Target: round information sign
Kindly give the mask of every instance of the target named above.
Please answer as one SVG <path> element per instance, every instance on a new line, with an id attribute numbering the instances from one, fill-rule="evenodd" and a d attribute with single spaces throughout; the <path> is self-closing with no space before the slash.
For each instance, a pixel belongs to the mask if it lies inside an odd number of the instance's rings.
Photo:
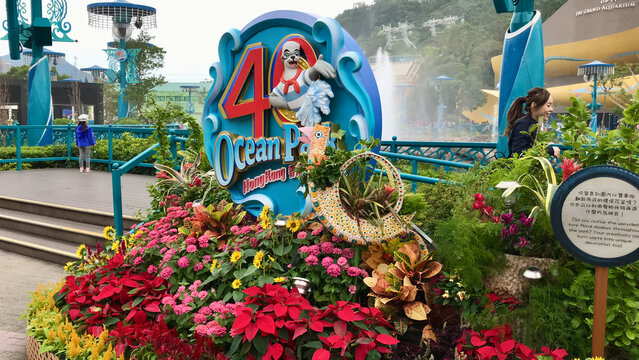
<path id="1" fill-rule="evenodd" d="M 619 167 L 607 166 L 592 166 L 576 173 L 563 182 L 556 192 L 551 205 L 551 224 L 556 237 L 563 247 L 577 258 L 592 265 L 604 267 L 622 266 L 639 260 L 639 175 Z"/>

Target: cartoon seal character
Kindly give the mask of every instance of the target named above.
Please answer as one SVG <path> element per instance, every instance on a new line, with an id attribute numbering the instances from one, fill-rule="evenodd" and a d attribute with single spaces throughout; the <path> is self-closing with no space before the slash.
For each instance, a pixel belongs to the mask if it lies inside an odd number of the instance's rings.
<path id="1" fill-rule="evenodd" d="M 287 41 L 282 47 L 282 53 L 281 58 L 284 69 L 280 81 L 270 94 L 269 101 L 273 107 L 294 111 L 302 126 L 311 127 L 321 121 L 320 111 L 326 115 L 330 113 L 330 100 L 334 95 L 329 84 L 320 79 L 320 75 L 326 78 L 336 78 L 335 68 L 329 63 L 323 60 L 323 55 L 320 55 L 313 66 L 305 70 L 301 67 L 301 62 L 306 62 L 301 56 L 301 47 L 296 41 Z"/>

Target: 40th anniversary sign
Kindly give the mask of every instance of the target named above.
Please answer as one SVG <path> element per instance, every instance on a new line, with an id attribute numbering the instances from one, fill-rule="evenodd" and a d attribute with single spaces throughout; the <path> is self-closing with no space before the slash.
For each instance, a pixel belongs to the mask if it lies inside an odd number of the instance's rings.
<path id="1" fill-rule="evenodd" d="M 313 208 L 291 169 L 299 154 L 308 151 L 308 136 L 303 136 L 314 124 L 321 123 L 345 131 L 344 144 L 351 150 L 362 139 L 381 136 L 381 108 L 377 86 L 370 66 L 365 56 L 355 41 L 335 20 L 293 11 L 276 11 L 265 14 L 254 20 L 241 30 L 232 29 L 221 37 L 218 48 L 220 61 L 211 65 L 210 74 L 215 82 L 205 102 L 203 121 L 205 149 L 215 171 L 218 183 L 228 189 L 233 201 L 242 205 L 256 216 L 265 205 L 277 214 L 305 213 Z"/>

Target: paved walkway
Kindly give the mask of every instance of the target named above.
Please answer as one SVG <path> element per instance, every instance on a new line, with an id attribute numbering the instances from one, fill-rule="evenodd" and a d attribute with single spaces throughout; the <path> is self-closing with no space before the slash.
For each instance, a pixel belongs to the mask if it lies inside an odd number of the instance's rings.
<path id="1" fill-rule="evenodd" d="M 113 213 L 111 174 L 103 172 L 80 173 L 77 169 L 38 169 L 32 170 L 0 172 L 0 195 L 7 196 Z M 65 275 L 62 266 L 0 250 L 0 360 L 26 360 L 26 319 L 18 319 L 30 303 L 30 293 L 36 290 L 39 284 L 58 283 Z M 154 177 L 128 174 L 122 177 L 123 211 L 125 215 L 134 215 L 140 210 L 144 213 L 151 201 L 146 190 L 146 184 L 154 182 Z"/>
<path id="2" fill-rule="evenodd" d="M 95 171 L 88 173 L 81 173 L 76 169 L 33 169 L 35 170 L 12 171 L 0 171 L 0 195 L 8 196 L 85 209 L 90 209 L 113 213 L 112 192 L 112 180 L 111 173 Z M 155 181 L 154 177 L 134 174 L 125 174 L 122 179 L 123 214 L 128 215 L 134 215 L 140 210 L 144 211 L 149 207 L 150 199 L 146 190 L 146 185 Z"/>

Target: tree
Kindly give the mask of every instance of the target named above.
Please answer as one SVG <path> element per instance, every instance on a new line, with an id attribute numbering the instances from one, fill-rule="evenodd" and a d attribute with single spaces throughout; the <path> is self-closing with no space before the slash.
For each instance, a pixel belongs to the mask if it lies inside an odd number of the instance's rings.
<path id="1" fill-rule="evenodd" d="M 1 74 L 0 73 L 0 78 L 20 79 L 25 80 L 26 80 L 28 76 L 29 67 L 31 67 L 28 65 L 24 65 L 20 66 L 15 66 L 11 67 L 7 73 Z"/>
<path id="2" fill-rule="evenodd" d="M 82 111 L 82 105 L 79 85 L 80 84 L 76 81 L 71 82 L 69 97 L 71 106 L 72 106 L 72 110 L 74 117 L 77 113 L 79 115 Z"/>
<path id="3" fill-rule="evenodd" d="M 141 31 L 136 39 L 127 42 L 127 48 L 132 49 L 140 49 L 136 60 L 139 83 L 135 84 L 129 84 L 126 89 L 125 98 L 129 102 L 130 106 L 135 114 L 141 114 L 148 101 L 148 96 L 153 88 L 161 84 L 166 83 L 164 76 L 157 74 L 157 70 L 163 66 L 166 52 L 163 48 L 153 45 L 149 42 L 155 38 L 145 31 Z"/>

